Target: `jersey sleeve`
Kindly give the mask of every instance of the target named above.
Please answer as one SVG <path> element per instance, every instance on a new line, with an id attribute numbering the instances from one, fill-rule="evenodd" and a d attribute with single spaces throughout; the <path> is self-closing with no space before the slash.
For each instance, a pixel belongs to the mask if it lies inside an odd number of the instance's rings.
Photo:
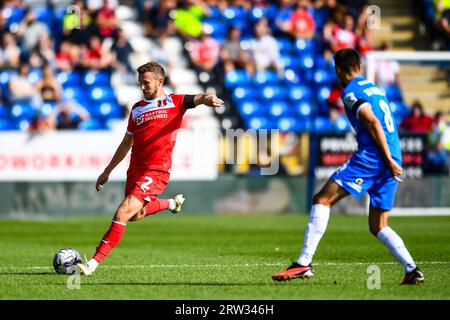
<path id="1" fill-rule="evenodd" d="M 187 110 L 195 107 L 194 100 L 195 95 L 174 94 L 170 96 L 175 105 L 181 109 L 183 113 Z"/>
<path id="2" fill-rule="evenodd" d="M 355 91 L 349 91 L 351 92 L 344 93 L 343 101 L 344 103 L 353 114 L 357 117 L 360 110 L 364 107 L 370 105 L 368 102 L 367 98 L 362 93 Z"/>

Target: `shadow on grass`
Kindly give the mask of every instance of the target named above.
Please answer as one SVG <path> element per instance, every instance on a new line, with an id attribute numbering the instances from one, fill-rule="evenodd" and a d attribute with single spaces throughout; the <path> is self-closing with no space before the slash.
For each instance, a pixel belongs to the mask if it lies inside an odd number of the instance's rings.
<path id="1" fill-rule="evenodd" d="M 63 275 L 59 275 L 54 272 L 48 271 L 50 272 L 0 272 L 0 276 L 7 275 L 12 275 L 29 276 L 33 276 L 40 275 L 38 276 L 46 275 L 61 276 L 65 276 Z"/>

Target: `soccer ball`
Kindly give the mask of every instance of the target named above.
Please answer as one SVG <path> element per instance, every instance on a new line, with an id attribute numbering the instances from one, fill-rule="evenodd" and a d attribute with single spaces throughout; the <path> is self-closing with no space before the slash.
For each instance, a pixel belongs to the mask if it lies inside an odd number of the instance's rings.
<path id="1" fill-rule="evenodd" d="M 55 255 L 53 259 L 53 266 L 56 273 L 61 274 L 75 274 L 75 265 L 81 262 L 81 257 L 79 253 L 75 250 L 71 248 L 66 248 L 64 249 L 60 249 Z"/>

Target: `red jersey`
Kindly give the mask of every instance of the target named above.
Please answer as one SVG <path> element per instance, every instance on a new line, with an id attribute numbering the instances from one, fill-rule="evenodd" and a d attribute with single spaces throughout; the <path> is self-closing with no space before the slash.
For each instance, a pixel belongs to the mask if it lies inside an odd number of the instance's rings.
<path id="1" fill-rule="evenodd" d="M 172 161 L 172 152 L 175 144 L 177 131 L 181 125 L 183 116 L 186 111 L 184 103 L 185 95 L 172 94 L 167 95 L 151 100 L 141 100 L 132 107 L 129 118 L 127 130 L 127 134 L 133 135 L 134 141 L 132 147 L 129 171 L 133 170 L 156 170 L 170 172 Z"/>

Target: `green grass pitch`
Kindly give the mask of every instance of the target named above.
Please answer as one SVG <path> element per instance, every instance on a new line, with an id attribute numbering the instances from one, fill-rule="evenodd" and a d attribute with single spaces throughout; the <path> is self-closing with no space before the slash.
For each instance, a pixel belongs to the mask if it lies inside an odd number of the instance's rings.
<path id="1" fill-rule="evenodd" d="M 175 299 L 240 299 L 244 300 L 265 299 L 450 299 L 450 217 L 392 217 L 389 223 L 402 237 L 413 256 L 425 274 L 425 283 L 420 286 L 399 286 L 403 276 L 402 267 L 369 232 L 366 217 L 332 216 L 315 258 L 315 278 L 279 283 L 271 280 L 271 275 L 285 267 L 298 256 L 308 216 L 304 215 L 265 216 L 219 216 L 159 214 L 139 222 L 129 223 L 122 241 L 92 277 L 82 277 L 79 289 L 67 289 L 68 276 L 54 274 L 51 258 L 58 249 L 71 246 L 89 258 L 111 221 L 106 217 L 66 219 L 38 221 L 0 221 L 0 299 L 150 299 L 154 300 Z M 368 267 L 376 263 L 381 269 L 381 289 L 367 289 Z"/>

